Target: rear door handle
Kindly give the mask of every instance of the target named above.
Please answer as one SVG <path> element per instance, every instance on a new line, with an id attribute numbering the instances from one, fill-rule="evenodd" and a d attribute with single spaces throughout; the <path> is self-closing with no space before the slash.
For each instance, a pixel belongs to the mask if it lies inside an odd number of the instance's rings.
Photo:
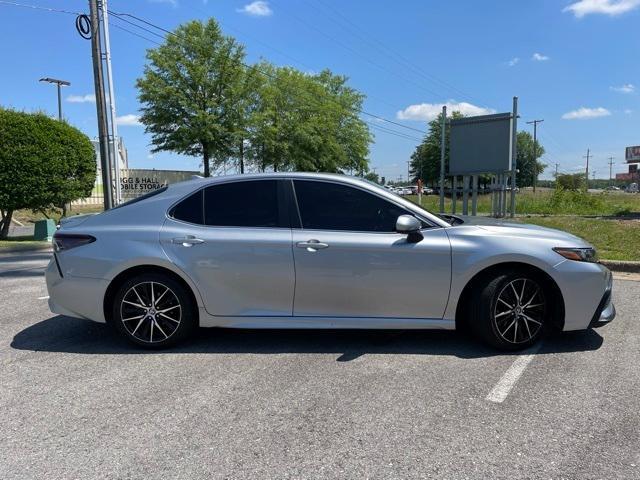
<path id="1" fill-rule="evenodd" d="M 318 250 L 327 248 L 330 246 L 326 243 L 320 242 L 315 239 L 311 239 L 307 241 L 296 242 L 296 246 L 299 248 L 306 248 L 308 251 L 313 252 Z"/>
<path id="2" fill-rule="evenodd" d="M 172 239 L 172 243 L 176 244 L 180 244 L 186 247 L 190 247 L 194 245 L 198 245 L 204 243 L 204 240 L 196 237 L 192 235 L 186 235 L 188 236 L 174 238 Z"/>

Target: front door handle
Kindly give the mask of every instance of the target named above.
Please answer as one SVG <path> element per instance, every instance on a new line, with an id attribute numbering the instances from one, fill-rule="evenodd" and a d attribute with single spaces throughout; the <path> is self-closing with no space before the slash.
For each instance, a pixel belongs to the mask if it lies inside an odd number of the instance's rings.
<path id="1" fill-rule="evenodd" d="M 176 244 L 180 244 L 186 247 L 190 247 L 194 245 L 198 245 L 204 243 L 204 240 L 196 237 L 192 235 L 186 235 L 188 236 L 174 238 L 172 239 L 172 243 Z"/>
<path id="2" fill-rule="evenodd" d="M 307 241 L 296 242 L 296 246 L 299 248 L 304 248 L 310 252 L 314 252 L 320 249 L 324 249 L 330 246 L 326 243 L 321 242 L 315 239 L 311 239 Z"/>

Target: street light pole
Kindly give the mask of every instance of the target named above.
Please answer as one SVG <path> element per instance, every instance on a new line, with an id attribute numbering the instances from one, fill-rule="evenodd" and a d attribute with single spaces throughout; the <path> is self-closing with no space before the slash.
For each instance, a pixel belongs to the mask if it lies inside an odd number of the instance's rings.
<path id="1" fill-rule="evenodd" d="M 62 111 L 61 90 L 61 86 L 69 86 L 71 85 L 69 81 L 61 80 L 48 77 L 44 77 L 39 80 L 41 82 L 45 82 L 57 85 L 57 89 L 58 111 L 58 117 L 59 121 L 62 121 Z"/>

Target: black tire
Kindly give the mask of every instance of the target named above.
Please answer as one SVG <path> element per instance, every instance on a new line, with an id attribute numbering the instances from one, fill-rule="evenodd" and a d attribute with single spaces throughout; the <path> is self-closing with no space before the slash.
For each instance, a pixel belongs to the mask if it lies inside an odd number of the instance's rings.
<path id="1" fill-rule="evenodd" d="M 530 272 L 510 270 L 487 276 L 478 289 L 473 293 L 469 325 L 473 333 L 488 345 L 501 350 L 512 351 L 524 349 L 539 341 L 546 328 L 550 324 L 548 296 L 545 291 L 544 284 L 539 277 Z"/>
<path id="2" fill-rule="evenodd" d="M 113 301 L 110 323 L 127 340 L 139 346 L 151 349 L 160 349 L 172 346 L 187 338 L 193 331 L 198 322 L 197 309 L 193 303 L 191 295 L 183 285 L 168 275 L 160 273 L 147 273 L 138 275 L 127 280 L 118 288 Z M 152 306 L 151 298 L 155 298 L 155 305 Z"/>

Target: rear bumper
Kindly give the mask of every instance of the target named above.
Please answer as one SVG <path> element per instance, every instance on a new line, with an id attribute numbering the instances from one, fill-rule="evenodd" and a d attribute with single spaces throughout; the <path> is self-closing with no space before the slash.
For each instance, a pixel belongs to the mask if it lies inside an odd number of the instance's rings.
<path id="1" fill-rule="evenodd" d="M 48 302 L 50 310 L 54 313 L 71 317 L 87 319 L 103 323 L 105 322 L 102 301 L 109 282 L 105 280 L 83 277 L 79 277 L 67 274 L 62 277 L 54 259 L 52 259 L 45 272 L 45 276 L 49 298 Z"/>

